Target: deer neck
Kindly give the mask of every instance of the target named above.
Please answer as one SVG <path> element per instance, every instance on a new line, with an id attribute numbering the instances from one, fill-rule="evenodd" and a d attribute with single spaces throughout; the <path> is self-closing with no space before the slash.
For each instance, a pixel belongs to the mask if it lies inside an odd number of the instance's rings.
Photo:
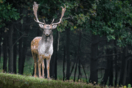
<path id="1" fill-rule="evenodd" d="M 48 36 L 47 36 L 43 34 L 42 37 L 42 42 L 46 42 L 44 43 L 49 42 L 53 42 L 53 37 L 52 33 Z"/>

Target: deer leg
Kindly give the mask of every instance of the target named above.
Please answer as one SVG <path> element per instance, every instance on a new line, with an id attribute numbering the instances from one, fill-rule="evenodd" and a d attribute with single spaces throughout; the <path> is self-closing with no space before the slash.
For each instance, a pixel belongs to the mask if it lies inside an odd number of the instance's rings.
<path id="1" fill-rule="evenodd" d="M 38 65 L 39 77 L 39 78 L 43 78 L 41 75 L 41 68 L 42 60 L 40 56 L 39 55 Z"/>
<path id="2" fill-rule="evenodd" d="M 44 60 L 42 60 L 42 77 L 45 78 L 44 75 L 44 70 L 45 68 L 44 64 Z"/>
<path id="3" fill-rule="evenodd" d="M 37 77 L 36 72 L 37 63 L 37 59 L 36 54 L 35 56 L 32 52 L 32 54 L 34 61 L 34 77 Z"/>
<path id="4" fill-rule="evenodd" d="M 49 72 L 50 68 L 50 59 L 45 60 L 47 61 L 47 78 L 50 79 L 50 70 Z"/>
<path id="5" fill-rule="evenodd" d="M 37 61 L 38 60 L 34 59 L 34 77 L 37 77 L 36 73 Z"/>

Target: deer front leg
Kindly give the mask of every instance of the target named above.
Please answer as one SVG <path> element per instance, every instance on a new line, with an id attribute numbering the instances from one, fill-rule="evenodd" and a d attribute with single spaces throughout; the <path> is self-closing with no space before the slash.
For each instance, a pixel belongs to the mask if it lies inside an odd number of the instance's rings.
<path id="1" fill-rule="evenodd" d="M 41 75 L 41 68 L 42 60 L 40 56 L 39 55 L 38 65 L 39 77 L 39 78 L 43 78 Z"/>
<path id="2" fill-rule="evenodd" d="M 50 68 L 50 59 L 45 60 L 47 61 L 47 78 L 50 79 L 50 70 L 49 72 Z"/>
<path id="3" fill-rule="evenodd" d="M 44 68 L 45 70 L 44 60 L 42 60 L 42 77 L 45 78 L 44 75 Z"/>

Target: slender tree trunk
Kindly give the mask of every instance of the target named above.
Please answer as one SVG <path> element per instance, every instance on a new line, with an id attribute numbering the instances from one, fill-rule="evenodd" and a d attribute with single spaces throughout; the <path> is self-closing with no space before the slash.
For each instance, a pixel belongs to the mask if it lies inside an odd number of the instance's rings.
<path id="1" fill-rule="evenodd" d="M 97 69 L 98 65 L 97 67 L 98 61 L 98 59 L 96 58 L 98 51 L 98 43 L 97 42 L 98 36 L 92 35 L 92 40 L 93 42 L 91 46 L 91 58 L 90 62 L 91 60 L 90 65 L 90 77 L 89 82 L 96 84 L 95 83 L 97 84 L 98 82 L 98 67 Z"/>
<path id="2" fill-rule="evenodd" d="M 81 37 L 82 35 L 80 30 L 79 32 L 79 36 L 78 49 L 78 81 L 80 79 L 81 75 L 81 67 L 80 69 L 81 63 L 80 65 L 81 61 L 80 58 L 81 60 Z"/>
<path id="3" fill-rule="evenodd" d="M 22 68 L 21 70 L 22 62 L 22 47 L 23 49 L 22 45 L 23 41 L 22 42 L 23 38 L 22 37 L 19 41 L 19 47 L 18 45 L 19 49 L 19 54 L 18 67 L 18 73 L 21 74 L 22 74 Z M 23 24 L 22 27 L 21 26 L 20 31 L 22 31 L 23 27 Z M 21 32 L 20 34 L 20 36 L 22 36 Z"/>
<path id="4" fill-rule="evenodd" d="M 23 37 L 22 40 L 19 41 L 19 45 L 20 43 L 19 48 L 19 53 L 20 51 L 19 56 L 20 54 L 19 59 L 19 74 L 23 74 L 24 70 L 24 65 L 26 57 L 27 47 L 28 43 L 27 45 L 27 39 L 28 41 L 27 37 Z M 26 32 L 24 33 L 28 35 L 28 31 L 29 32 L 27 28 L 28 27 L 23 27 L 24 25 L 23 26 L 22 24 L 22 29 Z"/>
<path id="5" fill-rule="evenodd" d="M 7 61 L 8 57 L 7 54 L 8 56 L 7 50 L 7 46 L 8 48 L 7 44 L 8 42 L 7 41 L 8 37 L 6 32 L 4 37 L 3 44 L 3 72 L 7 72 Z"/>
<path id="6" fill-rule="evenodd" d="M 56 69 L 54 69 L 55 63 L 55 59 L 54 61 L 55 57 L 55 53 L 54 52 L 51 58 L 50 65 L 50 74 L 51 78 L 55 78 L 54 70 Z"/>
<path id="7" fill-rule="evenodd" d="M 14 32 L 15 37 L 14 38 L 14 42 L 15 44 L 13 46 L 13 57 L 14 61 L 13 59 L 14 63 L 13 61 L 14 65 L 13 63 L 13 69 L 14 71 L 12 72 L 17 73 L 16 70 L 16 66 L 17 54 L 17 43 L 15 43 L 15 42 L 17 38 L 17 34 L 15 33 Z"/>
<path id="8" fill-rule="evenodd" d="M 114 64 L 115 62 L 115 76 L 114 85 L 116 88 L 117 84 L 117 80 L 118 70 L 117 66 L 118 68 L 117 61 L 117 57 L 118 59 L 117 55 L 115 55 Z M 115 47 L 114 52 L 116 54 L 117 54 L 117 51 L 116 46 L 117 48 L 116 43 L 116 39 L 114 42 Z"/>
<path id="9" fill-rule="evenodd" d="M 75 49 L 75 56 L 74 60 L 75 66 L 74 74 L 74 78 L 73 80 L 75 83 L 76 78 L 77 66 L 78 59 L 77 56 L 78 51 Z"/>
<path id="10" fill-rule="evenodd" d="M 110 74 L 109 75 L 110 71 L 109 72 L 110 68 L 110 62 L 109 64 L 111 57 L 112 56 L 108 56 L 107 58 L 106 56 L 107 63 L 106 61 L 107 66 L 105 70 L 105 73 L 103 78 L 101 82 L 101 84 L 106 85 L 106 84 L 108 80 L 108 78 Z M 106 55 L 112 54 L 110 52 L 110 49 L 107 49 L 106 51 Z"/>
<path id="11" fill-rule="evenodd" d="M 13 26 L 12 24 L 9 30 L 9 60 L 8 64 L 9 62 L 8 66 L 9 70 L 9 73 L 13 73 L 13 61 L 14 63 L 13 58 Z"/>
<path id="12" fill-rule="evenodd" d="M 14 49 L 13 52 L 14 50 L 13 55 L 14 58 L 12 59 L 14 59 L 13 62 L 14 60 L 13 64 L 14 62 L 13 67 L 13 72 L 16 73 L 16 66 L 17 54 L 17 44 L 15 44 L 13 48 Z"/>
<path id="13" fill-rule="evenodd" d="M 105 73 L 103 78 L 101 82 L 101 84 L 106 85 L 108 78 L 109 74 L 108 76 L 109 72 L 108 65 L 108 57 L 107 59 L 107 68 L 105 69 Z"/>
<path id="14" fill-rule="evenodd" d="M 77 63 L 78 59 L 76 58 L 77 59 L 75 63 L 76 63 L 75 68 L 74 75 L 74 79 L 73 79 L 75 83 L 76 77 L 77 67 Z"/>
<path id="15" fill-rule="evenodd" d="M 131 71 L 132 67 L 132 61 L 129 63 L 131 63 L 130 66 L 131 64 L 129 71 L 130 69 L 130 75 L 129 79 L 130 77 L 130 82 L 128 83 L 132 84 L 132 74 L 131 76 L 132 72 L 132 69 Z"/>
<path id="16" fill-rule="evenodd" d="M 24 69 L 24 65 L 26 57 L 27 45 L 27 38 L 24 38 L 23 43 L 22 56 L 21 64 L 20 69 L 21 67 L 21 73 L 19 74 L 23 74 Z"/>
<path id="17" fill-rule="evenodd" d="M 64 47 L 64 51 L 63 64 L 63 82 L 65 79 L 65 45 Z"/>
<path id="18" fill-rule="evenodd" d="M 2 40 L 2 35 L 0 33 L 0 64 L 1 62 L 1 52 L 2 54 L 1 50 L 2 44 L 1 46 Z"/>
<path id="19" fill-rule="evenodd" d="M 126 81 L 127 73 L 127 59 L 129 58 L 126 58 L 127 54 L 127 50 L 128 51 L 126 47 L 124 51 L 125 56 L 124 60 L 125 58 L 124 66 L 123 79 L 123 85 L 126 85 Z"/>
<path id="20" fill-rule="evenodd" d="M 122 56 L 121 59 L 121 65 L 120 70 L 121 68 L 120 72 L 119 83 L 120 86 L 123 85 L 123 77 L 125 69 L 125 54 L 120 55 Z M 123 53 L 125 50 L 126 49 L 123 49 Z"/>
<path id="21" fill-rule="evenodd" d="M 85 69 L 83 64 L 81 63 L 85 76 L 87 84 L 88 83 L 88 79 Z"/>
<path id="22" fill-rule="evenodd" d="M 58 37 L 59 39 L 58 34 L 58 30 L 57 32 L 56 40 L 55 49 L 55 65 L 54 70 L 55 68 L 54 72 L 55 70 L 54 74 L 55 72 L 55 79 L 57 79 L 57 61 L 58 55 L 57 54 L 59 45 L 58 47 Z"/>
<path id="23" fill-rule="evenodd" d="M 117 78 L 118 74 L 117 61 L 117 55 L 115 57 L 115 83 L 114 81 L 115 88 L 117 85 Z M 117 53 L 116 51 L 115 54 L 117 54 Z"/>
<path id="24" fill-rule="evenodd" d="M 126 83 L 126 84 L 130 84 L 131 82 L 131 74 L 130 73 L 132 72 L 131 69 L 131 63 L 132 61 L 130 59 L 127 63 L 128 65 L 127 70 L 128 68 L 127 72 Z"/>
<path id="25" fill-rule="evenodd" d="M 113 86 L 113 55 L 109 61 L 110 66 L 109 73 L 109 85 L 112 86 Z M 112 55 L 112 50 L 111 53 Z"/>
<path id="26" fill-rule="evenodd" d="M 70 76 L 70 52 L 69 54 L 70 50 L 70 29 L 68 29 L 70 28 L 66 29 L 66 58 L 67 62 L 66 75 L 66 79 L 69 80 Z"/>

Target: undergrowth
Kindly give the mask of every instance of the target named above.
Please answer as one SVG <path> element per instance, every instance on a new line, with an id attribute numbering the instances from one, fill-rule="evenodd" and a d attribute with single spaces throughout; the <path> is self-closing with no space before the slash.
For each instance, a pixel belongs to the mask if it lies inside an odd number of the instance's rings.
<path id="1" fill-rule="evenodd" d="M 20 75 L 16 74 L 0 73 L 0 88 L 93 88 L 93 86 L 91 86 L 85 83 L 74 82 L 64 81 L 66 82 L 59 80 L 52 80 L 44 79 L 36 78 L 29 76 Z"/>

